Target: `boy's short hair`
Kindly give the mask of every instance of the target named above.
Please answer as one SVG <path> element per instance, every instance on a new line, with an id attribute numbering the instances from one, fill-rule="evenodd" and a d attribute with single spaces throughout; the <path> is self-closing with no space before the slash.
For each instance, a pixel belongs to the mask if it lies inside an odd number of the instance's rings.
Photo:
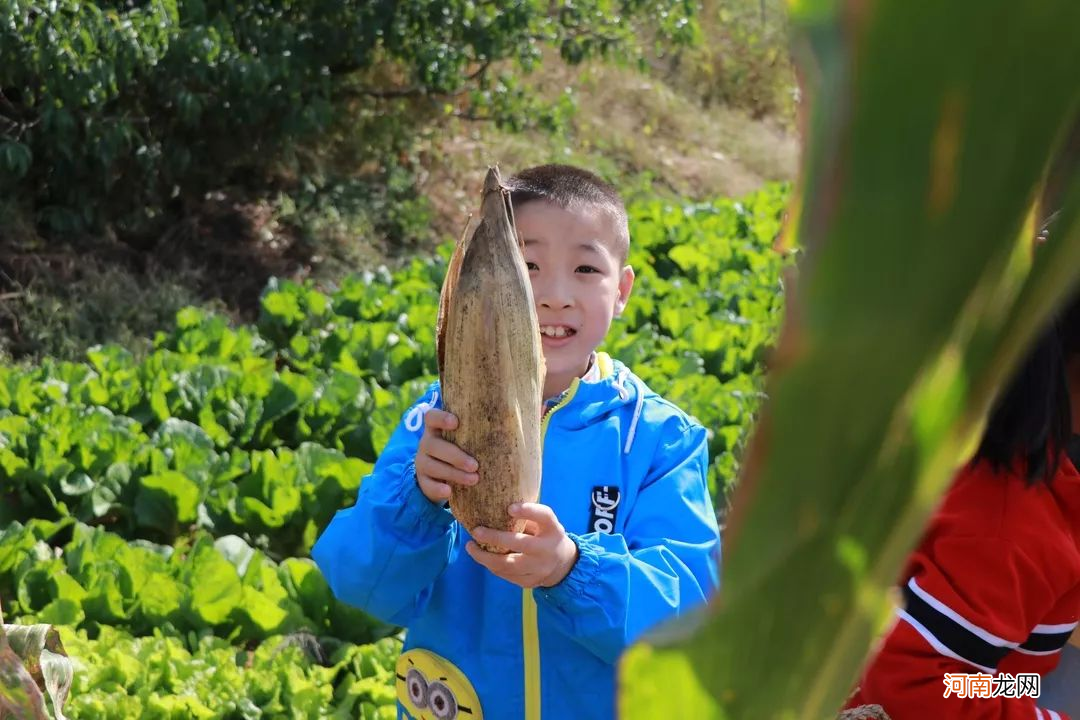
<path id="1" fill-rule="evenodd" d="M 628 217 L 624 202 L 616 189 L 593 173 L 578 167 L 560 164 L 546 164 L 526 169 L 510 177 L 505 183 L 510 193 L 512 207 L 520 207 L 531 201 L 544 200 L 565 208 L 578 204 L 590 205 L 608 214 L 616 221 L 616 250 L 621 262 L 625 262 L 628 256 L 630 239 L 628 225 Z"/>

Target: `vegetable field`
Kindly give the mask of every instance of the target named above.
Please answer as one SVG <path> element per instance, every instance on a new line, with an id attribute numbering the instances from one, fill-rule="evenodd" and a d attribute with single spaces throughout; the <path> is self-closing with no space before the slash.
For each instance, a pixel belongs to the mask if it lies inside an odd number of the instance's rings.
<path id="1" fill-rule="evenodd" d="M 436 376 L 434 333 L 438 295 L 449 247 L 434 258 L 354 276 L 332 290 L 273 282 L 264 293 L 261 317 L 254 326 L 232 327 L 225 317 L 190 309 L 180 312 L 174 327 L 158 333 L 151 354 L 137 358 L 121 347 L 95 347 L 83 362 L 0 368 L 0 596 L 7 622 L 57 625 L 76 670 L 66 715 L 73 718 L 393 717 L 393 669 L 399 631 L 335 601 L 308 555 L 313 542 L 336 510 L 349 504 L 405 409 Z M 678 208 L 660 201 L 640 201 L 630 207 L 637 285 L 627 313 L 613 328 L 604 349 L 632 367 L 647 383 L 700 419 L 711 432 L 710 484 L 721 512 L 750 423 L 760 403 L 764 359 L 778 327 L 782 305 L 781 271 L 790 261 L 772 250 L 787 196 L 784 186 L 770 186 L 747 198 Z"/>

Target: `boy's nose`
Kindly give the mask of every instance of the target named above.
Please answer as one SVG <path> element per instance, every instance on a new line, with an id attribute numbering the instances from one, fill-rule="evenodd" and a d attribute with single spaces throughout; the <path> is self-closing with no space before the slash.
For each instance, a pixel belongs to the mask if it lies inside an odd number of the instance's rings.
<path id="1" fill-rule="evenodd" d="M 568 298 L 557 299 L 555 298 L 546 298 L 540 301 L 540 305 L 545 308 L 554 309 L 569 308 L 572 304 L 572 300 Z"/>
<path id="2" fill-rule="evenodd" d="M 537 299 L 540 306 L 551 309 L 559 309 L 571 307 L 573 304 L 573 299 L 569 293 L 553 292 L 541 293 Z"/>
<path id="3" fill-rule="evenodd" d="M 572 294 L 564 283 L 556 282 L 548 282 L 539 287 L 534 287 L 534 292 L 537 303 L 542 307 L 553 309 L 560 309 L 572 306 L 573 302 Z"/>

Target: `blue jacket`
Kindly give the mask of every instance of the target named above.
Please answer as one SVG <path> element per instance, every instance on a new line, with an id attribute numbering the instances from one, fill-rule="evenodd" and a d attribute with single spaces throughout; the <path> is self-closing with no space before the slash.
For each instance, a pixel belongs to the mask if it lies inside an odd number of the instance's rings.
<path id="1" fill-rule="evenodd" d="M 398 717 L 419 719 L 560 720 L 615 717 L 616 661 L 623 649 L 660 621 L 685 614 L 702 604 L 718 585 L 719 534 L 706 483 L 707 448 L 705 428 L 645 386 L 622 365 L 599 353 L 600 379 L 593 382 L 575 380 L 563 400 L 545 416 L 540 503 L 550 506 L 579 549 L 579 558 L 568 576 L 555 587 L 526 590 L 492 575 L 464 552 L 469 536 L 445 507 L 429 502 L 417 488 L 413 462 L 423 426 L 423 412 L 440 405 L 438 384 L 434 383 L 406 415 L 361 487 L 355 505 L 337 513 L 311 552 L 337 597 L 387 622 L 407 627 L 406 643 L 397 665 Z"/>

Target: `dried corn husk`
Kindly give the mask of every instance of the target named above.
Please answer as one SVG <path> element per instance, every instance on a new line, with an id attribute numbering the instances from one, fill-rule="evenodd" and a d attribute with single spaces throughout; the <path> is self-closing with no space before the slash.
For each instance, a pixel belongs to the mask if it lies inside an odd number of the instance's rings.
<path id="1" fill-rule="evenodd" d="M 480 221 L 473 234 L 464 236 L 454 250 L 441 292 L 437 337 L 437 351 L 444 407 L 459 418 L 458 429 L 443 435 L 477 460 L 479 481 L 474 487 L 454 486 L 449 506 L 457 519 L 468 531 L 478 526 L 521 532 L 524 522 L 512 520 L 507 511 L 511 503 L 538 500 L 541 474 L 541 398 L 545 372 L 537 318 L 528 273 L 513 223 L 509 199 L 496 168 L 490 168 L 485 180 Z M 503 551 L 486 545 L 489 551 Z"/>

